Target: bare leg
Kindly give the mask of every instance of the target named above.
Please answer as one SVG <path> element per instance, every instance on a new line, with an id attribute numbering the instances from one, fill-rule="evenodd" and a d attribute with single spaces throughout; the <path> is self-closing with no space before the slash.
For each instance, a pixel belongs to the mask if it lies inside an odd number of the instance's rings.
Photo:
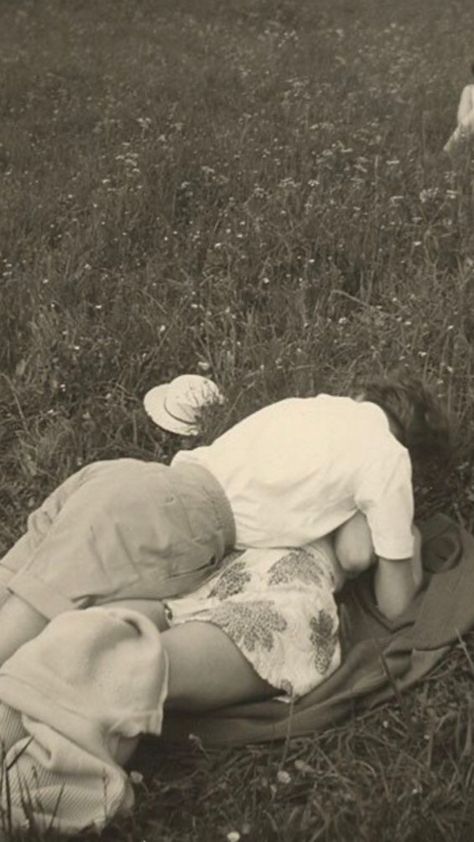
<path id="1" fill-rule="evenodd" d="M 268 698 L 277 695 L 278 691 L 258 676 L 253 668 L 230 638 L 219 627 L 207 622 L 192 621 L 172 628 L 162 633 L 161 638 L 163 646 L 169 657 L 169 681 L 166 707 L 191 711 L 208 710 L 235 703 Z"/>
<path id="2" fill-rule="evenodd" d="M 358 574 L 372 565 L 376 559 L 371 535 L 366 518 L 362 512 L 358 512 L 334 532 L 334 549 L 338 560 L 345 573 L 350 577 Z"/>
<path id="3" fill-rule="evenodd" d="M 10 595 L 0 607 L 0 666 L 10 657 L 25 643 L 35 637 L 42 631 L 49 621 L 25 601 L 14 594 Z"/>

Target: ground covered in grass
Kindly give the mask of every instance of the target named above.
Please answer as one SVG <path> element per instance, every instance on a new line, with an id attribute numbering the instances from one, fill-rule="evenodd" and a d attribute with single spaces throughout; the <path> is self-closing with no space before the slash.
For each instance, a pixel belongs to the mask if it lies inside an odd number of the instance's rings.
<path id="1" fill-rule="evenodd" d="M 417 474 L 418 515 L 442 509 L 473 529 L 474 226 L 473 163 L 469 149 L 452 162 L 441 150 L 453 127 L 460 89 L 469 79 L 474 11 L 471 0 L 318 0 L 134 0 L 0 0 L 0 550 L 18 537 L 26 515 L 60 480 L 87 461 L 125 455 L 168 460 L 175 447 L 145 417 L 140 399 L 149 387 L 185 371 L 209 373 L 229 396 L 220 418 L 209 419 L 207 437 L 266 402 L 288 395 L 343 390 L 358 376 L 400 365 L 432 382 L 457 418 L 458 446 L 450 475 Z M 466 639 L 423 686 L 395 704 L 326 733 L 281 745 L 216 752 L 195 744 L 178 751 L 145 744 L 137 759 L 137 813 L 131 820 L 106 832 L 106 839 L 172 842 L 198 840 L 329 840 L 468 842 L 474 834 L 472 799 L 473 639 Z"/>

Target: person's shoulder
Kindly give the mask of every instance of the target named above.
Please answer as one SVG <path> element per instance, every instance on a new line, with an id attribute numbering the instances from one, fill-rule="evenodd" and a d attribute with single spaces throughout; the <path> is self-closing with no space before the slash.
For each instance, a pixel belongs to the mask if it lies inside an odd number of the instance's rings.
<path id="1" fill-rule="evenodd" d="M 379 435 L 372 429 L 370 435 L 370 439 L 373 445 L 370 454 L 368 454 L 368 462 L 376 472 L 380 471 L 383 476 L 402 477 L 408 478 L 411 477 L 412 469 L 411 458 L 408 450 L 396 437 L 390 430 L 381 431 L 379 427 Z"/>
<path id="2" fill-rule="evenodd" d="M 376 455 L 374 447 L 374 454 L 378 459 L 382 461 L 389 458 L 394 462 L 410 462 L 410 457 L 407 449 L 391 430 L 388 418 L 383 409 L 377 404 L 370 401 L 362 401 L 356 405 L 359 416 L 359 420 L 366 429 L 367 433 L 373 442 L 377 441 Z"/>
<path id="3" fill-rule="evenodd" d="M 324 392 L 321 392 L 316 395 L 298 399 L 303 401 L 307 404 L 321 407 L 323 406 L 344 407 L 349 407 L 357 402 L 352 398 L 347 396 L 335 395 Z"/>

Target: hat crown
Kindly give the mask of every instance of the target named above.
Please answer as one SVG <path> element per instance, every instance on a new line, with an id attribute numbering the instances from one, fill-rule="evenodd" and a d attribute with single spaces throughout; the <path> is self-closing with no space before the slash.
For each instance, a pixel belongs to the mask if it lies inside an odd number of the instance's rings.
<path id="1" fill-rule="evenodd" d="M 194 423 L 198 420 L 200 411 L 204 405 L 212 400 L 212 395 L 209 386 L 210 382 L 198 375 L 183 375 L 170 382 L 165 401 L 165 409 L 174 415 L 184 422 Z"/>
<path id="2" fill-rule="evenodd" d="M 204 406 L 214 402 L 222 402 L 223 398 L 216 384 L 211 380 L 200 375 L 180 375 L 169 383 L 151 389 L 144 398 L 145 407 L 147 411 L 159 426 L 172 432 L 184 435 L 196 435 L 199 431 L 200 413 Z"/>

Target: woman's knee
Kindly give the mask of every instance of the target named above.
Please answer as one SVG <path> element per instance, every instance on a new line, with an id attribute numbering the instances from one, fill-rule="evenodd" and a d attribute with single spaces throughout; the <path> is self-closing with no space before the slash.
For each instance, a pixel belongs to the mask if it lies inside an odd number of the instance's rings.
<path id="1" fill-rule="evenodd" d="M 357 512 L 353 517 L 336 530 L 334 537 L 334 547 L 336 555 L 341 566 L 346 572 L 357 574 L 371 566 L 375 559 L 375 554 L 372 539 L 367 520 L 361 512 Z"/>

